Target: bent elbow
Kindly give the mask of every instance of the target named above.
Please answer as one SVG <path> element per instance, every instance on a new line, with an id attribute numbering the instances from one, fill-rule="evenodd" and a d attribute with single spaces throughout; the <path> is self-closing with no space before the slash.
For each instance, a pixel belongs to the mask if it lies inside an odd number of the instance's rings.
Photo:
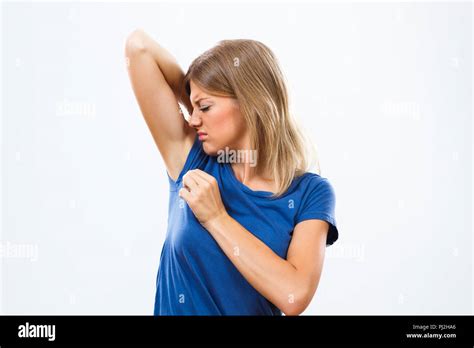
<path id="1" fill-rule="evenodd" d="M 281 311 L 287 316 L 297 316 L 304 312 L 308 306 L 309 303 L 297 301 L 296 301 L 292 303 L 287 303 L 284 308 L 281 308 Z"/>
<path id="2" fill-rule="evenodd" d="M 298 316 L 305 310 L 295 309 L 297 308 L 292 308 L 282 312 L 286 315 L 284 316 Z"/>
<path id="3" fill-rule="evenodd" d="M 307 304 L 297 303 L 289 303 L 282 311 L 285 315 L 286 316 L 298 316 L 302 314 L 307 307 Z"/>
<path id="4" fill-rule="evenodd" d="M 125 46 L 125 52 L 128 54 L 136 53 L 138 52 L 142 52 L 146 50 L 145 41 L 145 35 L 146 35 L 143 29 L 136 29 L 128 35 L 126 39 Z"/>
<path id="5" fill-rule="evenodd" d="M 283 313 L 287 316 L 298 316 L 302 314 L 306 309 L 311 301 L 314 294 L 310 292 L 306 292 L 304 293 L 298 297 L 294 298 L 284 305 L 281 309 Z"/>

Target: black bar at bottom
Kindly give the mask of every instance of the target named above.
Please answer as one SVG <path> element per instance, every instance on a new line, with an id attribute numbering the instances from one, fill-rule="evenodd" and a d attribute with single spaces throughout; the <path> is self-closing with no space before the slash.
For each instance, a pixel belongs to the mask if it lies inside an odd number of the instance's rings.
<path id="1" fill-rule="evenodd" d="M 474 347 L 473 316 L 337 316 L 261 317 L 239 316 L 215 317 L 208 316 L 166 317 L 142 316 L 0 316 L 0 348 L 29 345 L 40 346 L 66 344 L 128 344 L 132 345 L 149 344 L 227 344 L 231 343 L 282 344 L 290 346 L 297 344 L 372 344 L 441 345 Z"/>

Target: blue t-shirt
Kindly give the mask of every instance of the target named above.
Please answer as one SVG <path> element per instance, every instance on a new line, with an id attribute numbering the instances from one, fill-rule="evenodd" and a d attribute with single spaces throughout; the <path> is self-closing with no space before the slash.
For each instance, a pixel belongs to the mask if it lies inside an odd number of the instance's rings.
<path id="1" fill-rule="evenodd" d="M 189 170 L 198 168 L 215 177 L 218 183 L 222 200 L 228 214 L 285 260 L 294 228 L 300 221 L 311 219 L 320 219 L 328 222 L 330 226 L 326 244 L 331 245 L 339 238 L 334 214 L 335 204 L 334 190 L 328 180 L 316 174 L 308 172 L 294 180 L 285 194 L 276 199 L 270 197 L 273 193 L 265 191 L 254 191 L 236 179 L 230 163 L 219 163 L 216 156 L 209 156 L 204 152 L 201 141 L 196 137 L 183 167 L 175 183 L 168 175 L 170 187 L 168 225 L 166 238 L 162 249 L 156 283 L 156 291 L 154 315 L 282 315 L 281 311 L 252 287 L 228 258 L 211 235 L 198 221 L 184 199 L 178 196 L 178 192 L 182 185 L 182 177 Z"/>

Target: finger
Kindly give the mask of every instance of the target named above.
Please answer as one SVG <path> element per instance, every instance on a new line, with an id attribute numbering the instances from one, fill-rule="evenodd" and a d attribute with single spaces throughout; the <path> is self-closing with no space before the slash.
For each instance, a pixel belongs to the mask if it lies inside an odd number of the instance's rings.
<path id="1" fill-rule="evenodd" d="M 202 174 L 206 172 L 204 172 L 198 169 L 195 169 L 190 171 L 193 179 L 195 180 L 199 187 L 197 188 L 201 189 L 206 188 L 210 185 L 210 181 L 207 177 Z"/>
<path id="2" fill-rule="evenodd" d="M 183 177 L 183 186 L 184 186 L 190 190 L 188 191 L 194 191 L 198 189 L 199 184 L 197 181 L 194 173 L 190 171 L 188 171 Z"/>
<path id="3" fill-rule="evenodd" d="M 178 192 L 179 197 L 183 198 L 186 202 L 189 202 L 189 197 L 190 199 L 191 193 L 185 188 L 181 188 Z"/>
<path id="4" fill-rule="evenodd" d="M 205 181 L 205 182 L 212 183 L 212 182 L 214 178 L 213 176 L 201 170 L 196 170 L 195 173 L 198 177 Z"/>
<path id="5" fill-rule="evenodd" d="M 199 185 L 199 189 L 208 190 L 213 187 L 213 185 L 210 179 L 202 174 L 204 172 L 199 172 L 201 173 L 196 172 L 194 177 L 195 177 Z"/>

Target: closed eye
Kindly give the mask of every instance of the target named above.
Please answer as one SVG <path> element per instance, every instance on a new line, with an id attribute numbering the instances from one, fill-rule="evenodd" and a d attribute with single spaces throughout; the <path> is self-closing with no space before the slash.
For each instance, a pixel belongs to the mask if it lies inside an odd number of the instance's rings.
<path id="1" fill-rule="evenodd" d="M 206 106 L 199 109 L 201 110 L 199 111 L 206 112 L 209 110 L 210 106 Z"/>

